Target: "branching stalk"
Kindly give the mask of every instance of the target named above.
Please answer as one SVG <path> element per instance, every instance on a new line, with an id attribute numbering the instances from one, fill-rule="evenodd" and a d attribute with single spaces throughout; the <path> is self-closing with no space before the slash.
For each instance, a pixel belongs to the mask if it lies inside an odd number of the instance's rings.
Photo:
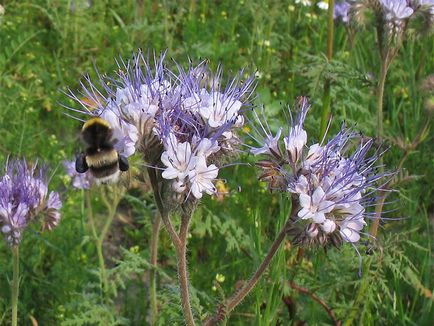
<path id="1" fill-rule="evenodd" d="M 120 197 L 118 193 L 115 194 L 113 199 L 114 200 L 110 201 L 105 198 L 105 193 L 103 196 L 103 201 L 107 207 L 108 211 L 108 216 L 99 235 L 93 214 L 91 200 L 89 191 L 85 191 L 85 197 L 89 221 L 93 238 L 94 238 L 98 259 L 99 266 L 100 272 L 100 276 L 101 288 L 105 294 L 108 290 L 108 279 L 104 256 L 103 251 L 103 244 L 108 232 L 111 225 L 116 214 L 116 209 L 120 199 Z"/>
<path id="2" fill-rule="evenodd" d="M 298 206 L 293 204 L 292 210 L 290 216 L 277 236 L 264 259 L 256 271 L 250 279 L 245 285 L 223 304 L 220 304 L 215 315 L 211 316 L 204 324 L 206 326 L 217 325 L 221 321 L 225 319 L 244 299 L 253 289 L 256 285 L 271 262 L 277 251 L 282 243 L 286 237 L 288 231 L 291 226 L 294 217 L 298 210 Z"/>

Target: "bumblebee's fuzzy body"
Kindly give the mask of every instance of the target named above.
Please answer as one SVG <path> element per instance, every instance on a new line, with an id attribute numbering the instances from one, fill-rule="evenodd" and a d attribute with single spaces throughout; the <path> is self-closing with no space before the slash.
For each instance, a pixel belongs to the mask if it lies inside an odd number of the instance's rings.
<path id="1" fill-rule="evenodd" d="M 87 121 L 83 126 L 81 133 L 82 139 L 86 143 L 87 147 L 84 153 L 79 154 L 76 161 L 76 169 L 78 173 L 83 173 L 89 170 L 99 183 L 105 183 L 117 181 L 121 171 L 127 171 L 129 167 L 127 158 L 119 154 L 114 147 L 113 131 L 109 123 L 105 120 L 98 117 L 94 117 Z"/>

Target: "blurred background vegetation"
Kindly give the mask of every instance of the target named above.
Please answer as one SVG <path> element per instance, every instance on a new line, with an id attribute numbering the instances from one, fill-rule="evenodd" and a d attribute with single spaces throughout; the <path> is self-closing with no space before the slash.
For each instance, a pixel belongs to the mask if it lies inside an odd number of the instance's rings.
<path id="1" fill-rule="evenodd" d="M 359 31 L 353 40 L 344 25 L 336 25 L 333 62 L 328 63 L 325 57 L 327 13 L 313 2 L 305 7 L 301 1 L 158 1 L 23 0 L 3 1 L 0 13 L 0 158 L 2 162 L 10 155 L 44 160 L 52 169 L 52 187 L 61 190 L 64 199 L 63 218 L 60 227 L 50 234 L 40 234 L 36 228 L 27 231 L 21 249 L 21 282 L 19 312 L 22 325 L 129 325 L 144 325 L 150 320 L 147 281 L 151 219 L 156 212 L 151 195 L 134 189 L 123 198 L 104 248 L 113 289 L 111 301 L 100 300 L 97 255 L 88 229 L 83 192 L 72 189 L 61 164 L 80 150 L 79 139 L 80 122 L 66 117 L 60 104 L 73 105 L 61 90 L 78 89 L 81 76 L 85 73 L 95 76 L 95 65 L 100 72 L 113 74 L 116 68 L 115 59 L 128 58 L 139 48 L 148 53 L 165 51 L 180 64 L 207 58 L 214 67 L 220 62 L 227 73 L 244 68 L 258 77 L 257 102 L 263 104 L 274 126 L 286 121 L 284 111 L 299 95 L 309 96 L 313 107 L 306 124 L 310 145 L 318 139 L 322 92 L 326 78 L 332 80 L 332 133 L 345 121 L 369 136 L 375 136 L 375 88 L 379 63 L 373 30 Z M 433 302 L 432 243 L 434 162 L 432 133 L 409 156 L 404 165 L 404 174 L 415 176 L 390 197 L 387 217 L 400 219 L 383 224 L 376 247 L 367 255 L 365 245 L 359 247 L 364 267 L 362 277 L 358 276 L 359 258 L 351 246 L 336 250 L 306 250 L 304 256 L 288 242 L 275 259 L 271 268 L 256 290 L 231 316 L 228 325 L 309 325 L 331 324 L 330 316 L 312 295 L 319 297 L 345 325 L 430 325 L 434 319 Z M 199 317 L 214 310 L 216 302 L 233 291 L 237 283 L 251 275 L 288 213 L 288 200 L 277 194 L 269 194 L 265 185 L 258 182 L 253 168 L 237 166 L 226 169 L 228 196 L 206 199 L 195 215 L 190 239 L 189 266 L 194 298 L 194 309 Z M 402 145 L 411 142 L 431 115 L 426 110 L 429 95 L 421 86 L 426 77 L 434 72 L 434 39 L 428 36 L 422 38 L 410 31 L 388 77 L 385 93 L 385 134 L 392 147 L 384 159 L 390 169 L 396 168 L 403 155 Z M 178 296 L 174 253 L 167 235 L 163 230 L 160 242 L 158 295 L 161 325 L 183 324 Z M 11 253 L 3 241 L 0 245 L 0 323 L 6 325 L 10 319 L 9 281 L 11 277 Z M 96 218 L 104 219 L 105 210 L 98 190 L 92 193 L 92 206 Z"/>

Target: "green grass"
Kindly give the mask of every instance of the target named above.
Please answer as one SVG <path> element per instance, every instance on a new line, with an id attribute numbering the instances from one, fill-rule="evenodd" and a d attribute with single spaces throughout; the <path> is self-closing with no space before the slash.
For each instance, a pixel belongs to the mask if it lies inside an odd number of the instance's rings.
<path id="1" fill-rule="evenodd" d="M 113 324 L 146 325 L 149 311 L 148 291 L 145 274 L 149 272 L 149 240 L 155 208 L 151 194 L 132 189 L 118 207 L 122 219 L 116 219 L 104 248 L 108 267 L 112 271 L 114 293 L 109 301 L 103 302 L 100 297 L 97 254 L 89 232 L 83 193 L 72 189 L 65 180 L 62 161 L 71 158 L 81 147 L 77 145 L 80 123 L 65 116 L 60 103 L 72 105 L 60 90 L 77 89 L 83 72 L 95 76 L 94 63 L 101 72 L 113 73 L 116 67 L 114 58 L 127 58 L 140 47 L 145 52 L 168 50 L 168 56 L 181 63 L 206 57 L 214 67 L 220 62 L 228 73 L 246 67 L 249 72 L 259 71 L 257 103 L 263 103 L 275 127 L 284 121 L 284 108 L 300 95 L 309 95 L 313 108 L 306 124 L 310 144 L 319 137 L 323 83 L 326 78 L 332 78 L 332 111 L 334 118 L 330 133 L 337 130 L 344 119 L 368 136 L 375 136 L 375 87 L 379 64 L 373 30 L 358 32 L 352 49 L 343 26 L 336 26 L 334 63 L 327 64 L 324 55 L 326 44 L 326 11 L 282 1 L 191 1 L 180 4 L 176 1 L 96 1 L 88 8 L 85 0 L 69 1 L 5 1 L 5 15 L 0 16 L 0 158 L 25 155 L 29 160 L 42 159 L 53 169 L 52 187 L 60 190 L 64 199 L 63 218 L 60 226 L 51 234 L 41 234 L 35 229 L 27 230 L 21 248 L 21 285 L 19 303 L 21 325 L 31 325 L 30 315 L 41 325 L 108 325 Z M 293 289 L 288 284 L 292 281 L 316 294 L 333 309 L 338 319 L 349 325 L 430 325 L 433 319 L 432 237 L 434 165 L 432 133 L 416 149 L 404 164 L 404 172 L 419 177 L 404 184 L 391 196 L 388 217 L 404 219 L 387 223 L 380 231 L 378 244 L 372 255 L 366 255 L 364 246 L 360 248 L 365 268 L 362 277 L 358 277 L 358 257 L 350 246 L 337 250 L 307 250 L 302 261 L 297 260 L 297 248 L 287 245 L 277 255 L 270 269 L 255 291 L 232 314 L 227 325 L 296 325 L 304 320 L 313 326 L 332 323 L 324 309 L 307 295 Z M 247 279 L 262 259 L 289 211 L 288 199 L 268 192 L 265 185 L 258 182 L 254 168 L 240 165 L 228 168 L 223 173 L 231 193 L 221 204 L 214 199 L 205 199 L 195 215 L 189 241 L 189 267 L 194 296 L 193 307 L 203 318 L 223 296 L 230 296 L 238 281 Z M 432 36 L 418 37 L 413 33 L 406 40 L 388 75 L 385 92 L 385 132 L 392 147 L 383 160 L 390 169 L 396 167 L 402 156 L 402 149 L 395 145 L 397 137 L 409 143 L 429 118 L 423 106 L 426 95 L 420 89 L 421 82 L 434 70 L 434 41 Z M 158 293 L 161 325 L 183 324 L 176 282 L 176 259 L 167 232 L 161 231 Z M 12 277 L 11 252 L 5 244 L 0 243 L 0 324 L 8 326 L 10 317 L 9 281 Z M 92 205 L 96 218 L 102 221 L 106 213 L 100 194 L 94 192 Z M 216 282 L 216 274 L 224 275 L 224 282 Z"/>

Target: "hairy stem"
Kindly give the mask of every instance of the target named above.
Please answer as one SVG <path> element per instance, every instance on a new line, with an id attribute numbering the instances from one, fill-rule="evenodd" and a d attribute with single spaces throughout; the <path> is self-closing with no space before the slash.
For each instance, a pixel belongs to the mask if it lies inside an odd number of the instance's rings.
<path id="1" fill-rule="evenodd" d="M 218 310 L 215 315 L 211 316 L 204 324 L 206 326 L 216 325 L 223 320 L 229 315 L 231 311 L 235 309 L 252 290 L 256 285 L 271 262 L 282 242 L 283 242 L 292 223 L 292 219 L 298 211 L 298 206 L 293 205 L 292 210 L 290 216 L 277 236 L 264 259 L 256 271 L 250 279 L 245 285 L 223 304 L 219 304 Z"/>
<path id="2" fill-rule="evenodd" d="M 164 207 L 160 192 L 156 170 L 152 168 L 148 168 L 148 172 L 154 195 L 157 206 L 164 224 L 176 249 L 177 257 L 178 277 L 181 295 L 181 300 L 184 317 L 188 326 L 194 326 L 195 324 L 193 314 L 191 309 L 189 293 L 189 287 L 186 256 L 187 248 L 187 238 L 190 220 L 193 213 L 193 211 L 189 212 L 183 208 L 183 214 L 182 214 L 180 231 L 178 235 L 170 220 L 168 212 Z"/>
<path id="3" fill-rule="evenodd" d="M 377 235 L 380 221 L 384 204 L 386 198 L 388 194 L 388 192 L 384 191 L 380 191 L 378 200 L 375 207 L 375 211 L 374 220 L 371 226 L 370 231 L 369 233 L 372 238 L 375 238 Z"/>
<path id="4" fill-rule="evenodd" d="M 11 290 L 12 315 L 12 326 L 17 326 L 18 324 L 18 305 L 19 283 L 19 247 L 15 244 L 13 247 L 12 245 L 13 267 L 13 276 Z"/>
<path id="5" fill-rule="evenodd" d="M 389 57 L 387 54 L 384 59 L 382 59 L 379 79 L 377 87 L 377 137 L 381 140 L 382 140 L 384 136 L 383 123 L 383 106 L 384 88 L 388 70 L 389 64 Z"/>
<path id="6" fill-rule="evenodd" d="M 148 167 L 147 169 L 151 184 L 153 191 L 156 204 L 158 209 L 160 213 L 161 218 L 170 236 L 172 241 L 176 247 L 180 247 L 180 240 L 169 218 L 168 212 L 165 209 L 162 200 L 158 184 L 158 181 L 156 171 L 154 168 Z"/>
<path id="7" fill-rule="evenodd" d="M 161 220 L 159 213 L 157 213 L 154 219 L 152 227 L 151 241 L 150 254 L 150 263 L 154 268 L 150 270 L 149 279 L 150 298 L 151 314 L 151 325 L 156 325 L 158 313 L 157 295 L 156 284 L 156 271 L 158 254 L 159 232 L 160 232 Z"/>
<path id="8" fill-rule="evenodd" d="M 382 58 L 381 63 L 380 74 L 377 89 L 377 136 L 378 140 L 382 141 L 384 136 L 383 121 L 383 106 L 384 88 L 390 61 L 390 52 L 388 50 Z M 380 197 L 377 203 L 375 210 L 375 218 L 371 226 L 370 233 L 372 237 L 376 237 L 378 230 L 382 211 L 385 198 L 380 193 Z M 382 166 L 383 160 L 380 156 L 379 164 Z"/>
<path id="9" fill-rule="evenodd" d="M 178 273 L 178 277 L 180 289 L 182 307 L 183 311 L 184 317 L 188 326 L 194 326 L 195 324 L 190 302 L 189 285 L 186 254 L 187 252 L 187 239 L 190 221 L 193 212 L 189 213 L 184 212 L 182 215 L 180 232 L 179 236 L 181 245 L 177 247 Z"/>
<path id="10" fill-rule="evenodd" d="M 325 82 L 324 87 L 322 112 L 321 116 L 320 139 L 323 138 L 327 128 L 327 124 L 330 116 L 331 98 L 330 93 L 330 81 L 328 78 Z M 334 7 L 334 0 L 329 0 L 328 14 L 327 25 L 327 47 L 326 54 L 328 62 L 332 61 L 333 55 L 334 30 L 334 21 L 333 17 Z"/>

